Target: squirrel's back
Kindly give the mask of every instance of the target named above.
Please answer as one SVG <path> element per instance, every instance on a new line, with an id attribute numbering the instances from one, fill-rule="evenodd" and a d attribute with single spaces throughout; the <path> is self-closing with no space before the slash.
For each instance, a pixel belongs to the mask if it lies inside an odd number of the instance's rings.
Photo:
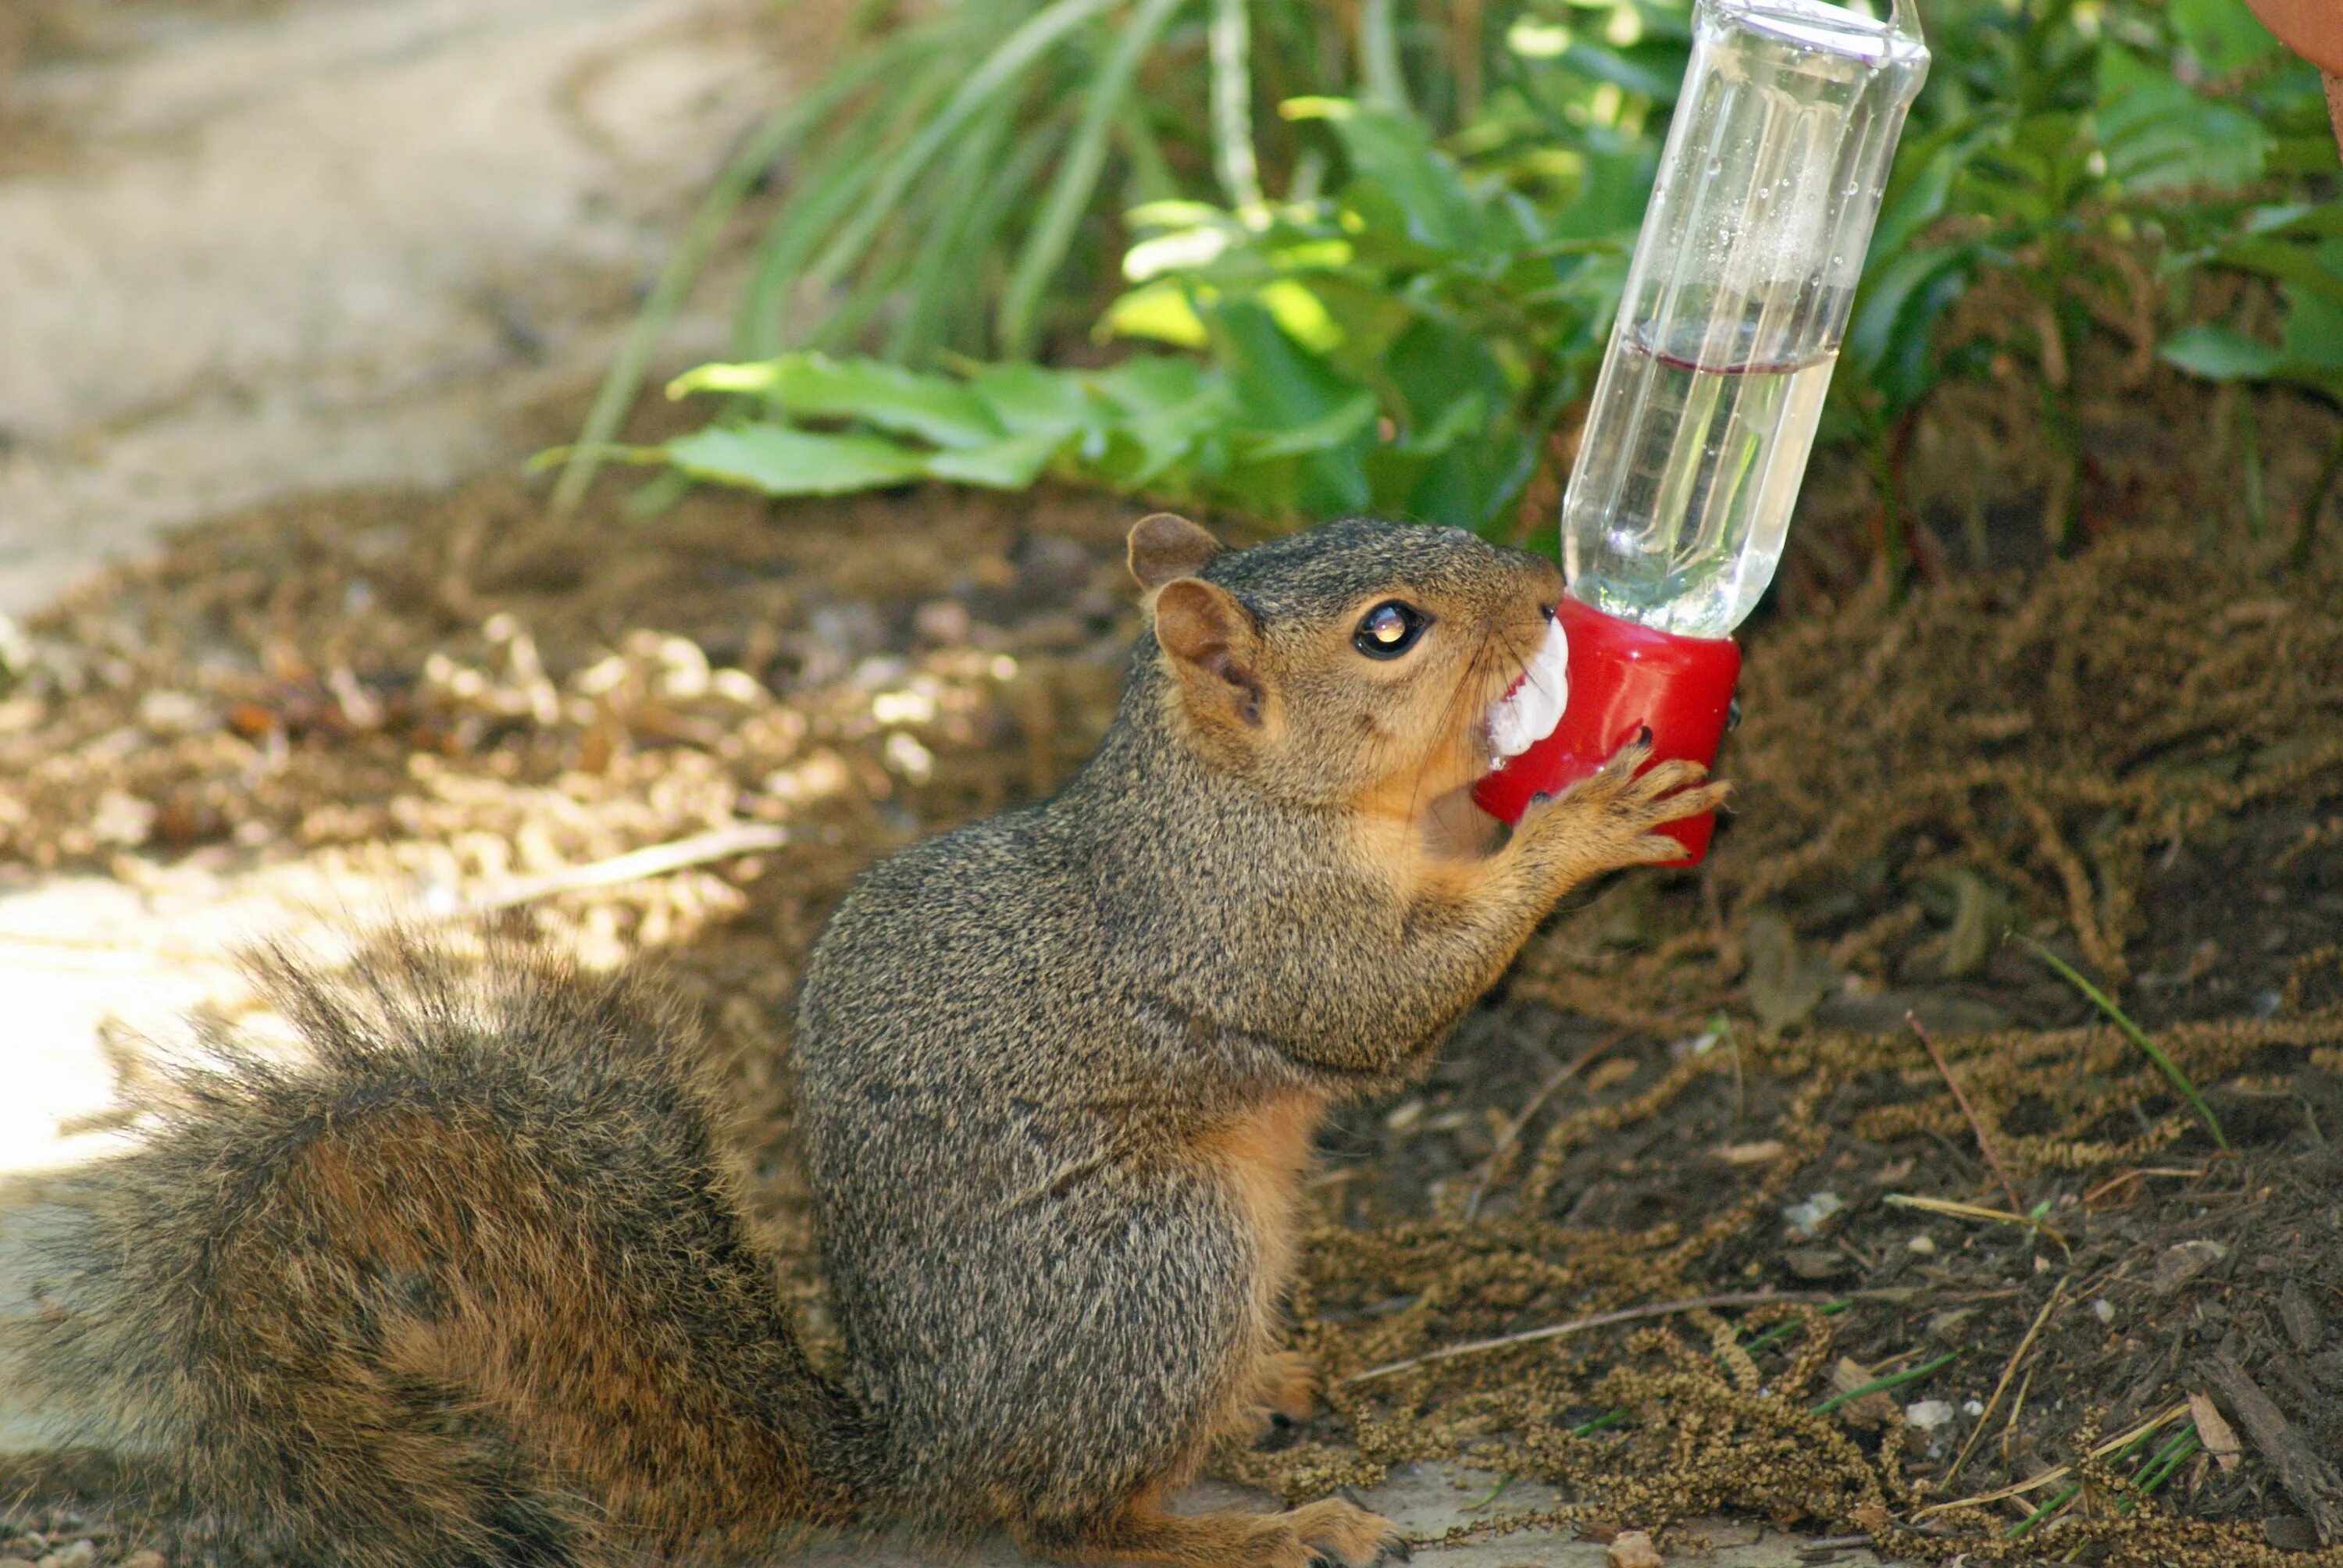
<path id="1" fill-rule="evenodd" d="M 16 1360 L 58 1408 L 105 1412 L 106 1442 L 164 1458 L 163 1521 L 212 1520 L 231 1556 L 399 1568 L 603 1562 L 634 1549 L 766 1543 L 789 1520 L 841 1520 L 854 1513 L 861 1439 L 851 1409 L 804 1359 L 765 1260 L 746 1238 L 684 1023 L 654 990 L 500 950 L 476 967 L 404 940 L 369 952 L 353 980 L 329 980 L 273 955 L 256 966 L 270 1000 L 303 1037 L 305 1057 L 288 1063 L 216 1040 L 207 1060 L 176 1070 L 151 1109 L 160 1122 L 136 1151 L 96 1174 L 77 1230 L 56 1250 L 53 1310 L 17 1329 Z"/>

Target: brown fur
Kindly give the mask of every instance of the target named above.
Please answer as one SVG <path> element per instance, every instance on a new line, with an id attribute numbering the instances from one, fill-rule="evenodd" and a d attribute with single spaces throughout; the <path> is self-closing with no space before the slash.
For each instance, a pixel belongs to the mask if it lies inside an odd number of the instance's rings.
<path id="1" fill-rule="evenodd" d="M 1489 764 L 1482 715 L 1521 669 L 1561 584 L 1551 566 L 1454 531 L 1349 521 L 1242 552 L 1161 516 L 1133 529 L 1130 562 L 1156 612 L 1101 751 L 1056 799 L 928 841 L 878 865 L 840 907 L 809 962 L 794 1041 L 799 1123 L 845 1362 L 835 1380 L 805 1358 L 719 1161 L 688 1031 L 651 987 L 579 975 L 504 951 L 477 968 L 394 942 L 334 980 L 270 960 L 263 978 L 311 1050 L 289 1069 L 226 1043 L 174 1079 L 142 1148 L 95 1181 L 86 1224 L 55 1260 L 65 1309 L 11 1330 L 34 1381 L 159 1457 L 156 1503 L 197 1555 L 375 1568 L 509 1568 L 766 1550 L 794 1524 L 867 1521 L 960 1537 L 998 1525 L 1064 1561 L 1191 1568 L 1362 1568 L 1400 1547 L 1390 1524 L 1341 1500 L 1266 1515 L 1168 1513 L 1162 1503 L 1219 1442 L 1309 1402 L 1309 1366 L 1278 1346 L 1314 1135 L 1329 1106 L 1405 1081 L 1570 884 L 1680 852 L 1651 829 L 1722 798 L 1681 763 L 1636 778 L 1637 748 L 1506 832 L 1471 806 L 1468 787 Z M 1400 658 L 1371 659 L 1351 642 L 1362 615 L 1389 597 L 1415 606 L 1427 629 Z"/>
<path id="2" fill-rule="evenodd" d="M 1192 1144 L 1192 1155 L 1233 1200 L 1259 1261 L 1252 1281 L 1255 1365 L 1231 1392 L 1225 1412 L 1214 1423 L 1214 1437 L 1246 1435 L 1258 1430 L 1264 1407 L 1292 1414 L 1295 1370 L 1290 1353 L 1275 1350 L 1275 1332 L 1281 1325 L 1281 1292 L 1292 1271 L 1302 1199 L 1302 1189 L 1330 1096 L 1304 1091 L 1270 1099 L 1232 1123 L 1206 1133 Z"/>

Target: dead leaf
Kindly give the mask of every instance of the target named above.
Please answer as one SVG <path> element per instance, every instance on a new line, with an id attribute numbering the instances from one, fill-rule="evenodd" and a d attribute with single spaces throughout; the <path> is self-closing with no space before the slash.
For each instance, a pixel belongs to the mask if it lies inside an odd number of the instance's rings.
<path id="1" fill-rule="evenodd" d="M 1983 970 L 2000 945 L 2012 922 L 2012 905 L 2006 891 L 1969 869 L 1954 872 L 1955 910 L 1942 971 L 1950 979 L 1974 975 Z"/>
<path id="2" fill-rule="evenodd" d="M 2223 1473 L 2234 1472 L 2241 1462 L 2242 1449 L 2235 1432 L 2222 1417 L 2207 1394 L 2197 1391 L 2187 1397 L 2200 1443 L 2215 1457 Z"/>
<path id="3" fill-rule="evenodd" d="M 1846 1423 L 1860 1430 L 1875 1431 L 1884 1426 L 1895 1412 L 1894 1402 L 1884 1390 L 1875 1390 L 1842 1404 L 1837 1412 Z M 1845 1395 L 1875 1380 L 1872 1374 L 1852 1358 L 1841 1357 L 1833 1368 L 1829 1382 L 1832 1393 Z"/>
<path id="4" fill-rule="evenodd" d="M 2225 1243 L 2208 1240 L 2194 1240 L 2177 1243 L 2164 1250 L 2156 1260 L 2153 1284 L 2158 1294 L 2169 1295 L 2227 1257 L 2228 1249 Z"/>
<path id="5" fill-rule="evenodd" d="M 1769 1040 L 1805 1021 L 1825 998 L 1837 989 L 1839 974 L 1821 954 L 1802 953 L 1789 924 L 1778 914 L 1762 913 L 1750 920 L 1745 938 L 1747 959 L 1746 988 L 1762 1034 Z"/>

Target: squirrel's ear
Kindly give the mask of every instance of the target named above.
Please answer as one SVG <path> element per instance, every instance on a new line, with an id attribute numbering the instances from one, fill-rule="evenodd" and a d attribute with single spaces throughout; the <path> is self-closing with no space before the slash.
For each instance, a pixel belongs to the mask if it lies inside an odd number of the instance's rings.
<path id="1" fill-rule="evenodd" d="M 1208 531 L 1188 519 L 1170 513 L 1157 513 L 1143 518 L 1132 527 L 1128 538 L 1128 561 L 1131 571 L 1142 588 L 1152 591 L 1179 578 L 1192 576 L 1225 548 Z"/>
<path id="2" fill-rule="evenodd" d="M 1261 724 L 1263 689 L 1259 668 L 1260 640 L 1250 612 L 1225 589 L 1192 577 L 1182 577 L 1166 583 L 1156 592 L 1153 607 L 1155 637 L 1169 656 L 1192 699 L 1202 699 L 1206 709 L 1232 716 L 1249 727 Z"/>

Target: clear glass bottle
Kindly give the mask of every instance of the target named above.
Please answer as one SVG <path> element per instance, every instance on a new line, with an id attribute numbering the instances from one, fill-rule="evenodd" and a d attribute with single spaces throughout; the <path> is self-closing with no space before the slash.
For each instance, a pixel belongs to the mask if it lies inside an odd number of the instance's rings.
<path id="1" fill-rule="evenodd" d="M 1905 0 L 1883 21 L 1816 0 L 1697 0 L 1692 55 L 1563 508 L 1564 562 L 1572 596 L 1599 610 L 1666 632 L 1703 638 L 1725 638 L 1753 608 L 1776 568 L 1904 117 L 1925 76 L 1929 56 Z"/>

